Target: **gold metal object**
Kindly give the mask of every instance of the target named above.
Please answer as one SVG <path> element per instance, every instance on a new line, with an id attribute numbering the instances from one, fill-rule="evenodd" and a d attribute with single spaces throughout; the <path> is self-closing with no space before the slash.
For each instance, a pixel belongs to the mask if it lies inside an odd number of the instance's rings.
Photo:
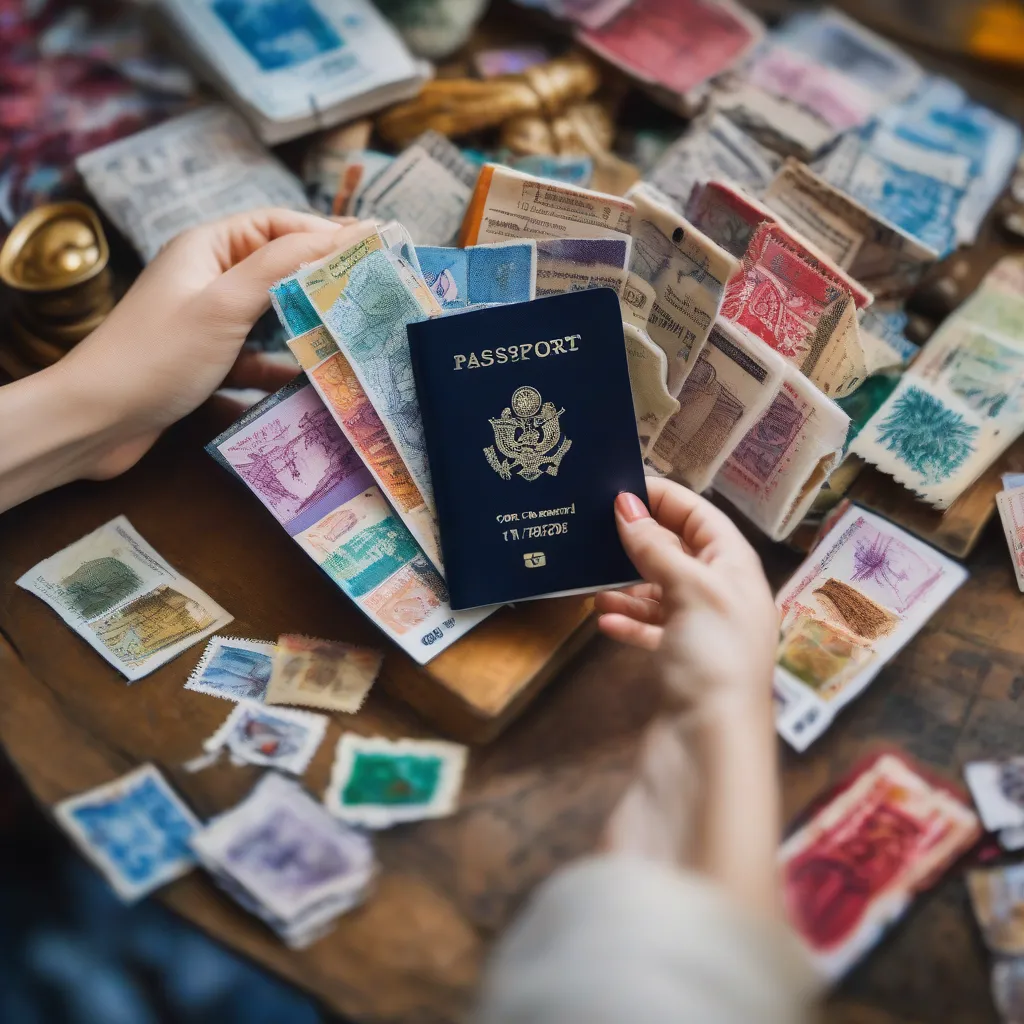
<path id="1" fill-rule="evenodd" d="M 99 218 L 91 208 L 75 201 L 43 205 L 23 217 L 15 226 L 0 250 L 0 279 L 9 291 L 12 348 L 20 361 L 39 368 L 52 364 L 102 323 L 114 305 L 114 285 L 109 266 L 109 248 Z"/>

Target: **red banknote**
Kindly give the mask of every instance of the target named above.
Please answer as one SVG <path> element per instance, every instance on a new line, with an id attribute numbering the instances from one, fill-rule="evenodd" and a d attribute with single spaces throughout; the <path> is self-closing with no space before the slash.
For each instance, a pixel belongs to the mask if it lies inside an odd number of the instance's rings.
<path id="1" fill-rule="evenodd" d="M 928 778 L 902 756 L 885 752 L 858 769 L 847 783 L 783 844 L 779 855 L 788 917 L 824 976 L 836 980 L 877 943 L 887 927 L 902 915 L 916 893 L 930 886 L 981 835 L 977 817 L 951 788 Z"/>

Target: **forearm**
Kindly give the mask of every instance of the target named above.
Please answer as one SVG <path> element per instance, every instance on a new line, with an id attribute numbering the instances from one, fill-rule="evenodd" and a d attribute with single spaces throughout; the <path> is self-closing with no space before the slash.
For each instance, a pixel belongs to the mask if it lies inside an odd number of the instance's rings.
<path id="1" fill-rule="evenodd" d="M 0 388 L 0 512 L 35 495 L 80 477 L 93 474 L 100 459 L 112 444 L 112 412 L 77 386 L 69 370 L 59 363 L 51 367 Z"/>
<path id="2" fill-rule="evenodd" d="M 663 715 L 650 726 L 641 752 L 636 776 L 609 821 L 604 846 L 610 851 L 641 856 L 697 872 L 718 883 L 749 910 L 776 913 L 779 903 L 775 864 L 779 835 L 779 799 L 775 740 L 769 708 L 746 704 L 731 708 L 722 706 Z"/>

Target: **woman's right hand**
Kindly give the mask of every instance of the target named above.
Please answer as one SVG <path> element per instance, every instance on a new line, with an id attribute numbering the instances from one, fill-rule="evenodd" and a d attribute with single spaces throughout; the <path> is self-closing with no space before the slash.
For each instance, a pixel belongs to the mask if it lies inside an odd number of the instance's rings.
<path id="1" fill-rule="evenodd" d="M 778 614 L 758 556 L 727 515 L 700 496 L 679 484 L 661 478 L 647 478 L 650 513 L 637 496 L 622 492 L 615 501 L 615 514 L 622 544 L 645 582 L 623 590 L 599 593 L 596 600 L 601 631 L 614 639 L 658 653 L 669 702 L 678 709 L 723 710 L 730 714 L 755 708 L 771 713 L 771 681 L 778 639 Z"/>

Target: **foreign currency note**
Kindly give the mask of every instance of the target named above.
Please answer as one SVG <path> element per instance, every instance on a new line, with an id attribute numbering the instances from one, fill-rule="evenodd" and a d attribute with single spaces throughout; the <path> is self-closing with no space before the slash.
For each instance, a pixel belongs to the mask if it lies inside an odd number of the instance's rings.
<path id="1" fill-rule="evenodd" d="M 262 207 L 282 207 L 304 211 L 310 208 L 300 182 L 256 140 L 245 121 L 226 106 L 211 104 L 80 156 L 75 164 L 87 188 L 118 229 L 130 240 L 145 263 L 151 261 L 165 244 L 186 229 L 232 214 Z"/>
<path id="2" fill-rule="evenodd" d="M 535 177 L 495 164 L 486 164 L 480 172 L 462 227 L 459 242 L 460 246 L 527 238 L 612 238 L 629 235 L 634 208 L 633 203 L 625 199 Z"/>
<path id="3" fill-rule="evenodd" d="M 119 516 L 29 570 L 16 583 L 49 604 L 88 644 L 132 682 L 143 677 L 230 622 L 233 617 L 191 582 L 183 578 L 138 534 L 124 516 Z"/>
<path id="4" fill-rule="evenodd" d="M 803 164 L 789 159 L 765 192 L 764 203 L 814 244 L 852 277 L 869 289 L 877 297 L 903 297 L 919 282 L 926 269 L 937 260 L 938 254 L 896 226 L 889 223 L 816 175 Z"/>
<path id="5" fill-rule="evenodd" d="M 736 260 L 673 209 L 659 201 L 656 193 L 649 186 L 639 185 L 629 193 L 636 207 L 632 223 L 632 248 L 629 284 L 637 283 L 634 292 L 626 299 L 636 323 L 646 318 L 645 328 L 651 339 L 665 351 L 668 361 L 668 387 L 671 394 L 677 397 L 693 364 L 705 343 L 721 307 L 727 282 L 738 267 Z M 630 300 L 634 294 L 643 298 L 643 305 Z"/>
<path id="6" fill-rule="evenodd" d="M 940 509 L 948 507 L 1024 431 L 1024 292 L 1014 290 L 1014 273 L 1002 260 L 986 277 L 977 291 L 948 318 L 923 348 L 888 399 L 854 441 L 850 449 Z"/>
<path id="7" fill-rule="evenodd" d="M 668 364 L 664 351 L 649 338 L 645 332 L 631 324 L 624 322 L 623 327 L 628 369 L 638 433 L 642 454 L 646 454 L 650 446 L 659 436 L 665 425 L 680 408 L 680 402 L 669 393 L 667 385 Z"/>
<path id="8" fill-rule="evenodd" d="M 690 115 L 704 95 L 709 81 L 738 64 L 763 37 L 763 23 L 743 7 L 726 0 L 634 0 L 622 12 L 595 28 L 582 30 L 577 37 L 582 44 L 652 89 L 656 97 L 683 114 Z"/>
<path id="9" fill-rule="evenodd" d="M 699 492 L 707 488 L 725 461 L 765 410 L 777 392 L 784 373 L 783 360 L 763 342 L 741 327 L 720 319 L 713 327 L 709 337 L 679 394 L 679 408 L 647 451 L 646 465 L 660 474 L 669 476 Z"/>
<path id="10" fill-rule="evenodd" d="M 614 238 L 574 238 L 540 239 L 536 241 L 537 260 L 536 271 L 536 297 L 608 286 L 622 296 L 627 280 L 632 241 L 627 235 Z"/>
<path id="11" fill-rule="evenodd" d="M 348 441 L 359 454 L 386 498 L 435 567 L 443 574 L 439 537 L 435 515 L 410 473 L 384 424 L 347 359 L 323 324 L 291 340 L 287 344 Z"/>
<path id="12" fill-rule="evenodd" d="M 1024 593 L 1024 486 L 1011 490 L 1005 490 L 997 494 L 997 507 L 1011 557 L 1016 578 L 1019 589 Z"/>
<path id="13" fill-rule="evenodd" d="M 285 530 L 348 597 L 395 643 L 421 665 L 426 663 L 489 615 L 494 609 L 452 612 L 445 583 L 387 501 L 308 379 L 301 377 L 250 409 L 243 417 L 207 445 L 207 452 L 245 483 Z"/>
<path id="14" fill-rule="evenodd" d="M 210 0 L 161 0 L 162 6 L 201 64 L 258 128 L 262 138 L 271 145 L 376 111 L 381 107 L 415 95 L 427 76 L 424 67 L 412 57 L 391 25 L 368 0 L 266 0 L 257 4 Z"/>
<path id="15" fill-rule="evenodd" d="M 799 369 L 829 397 L 842 398 L 857 389 L 873 370 L 860 335 L 853 296 L 845 287 L 846 281 L 779 225 L 766 222 L 756 229 L 737 273 L 728 283 L 721 309 L 722 316 L 748 329 Z"/>
<path id="16" fill-rule="evenodd" d="M 980 834 L 977 818 L 950 789 L 933 783 L 902 756 L 883 754 L 856 770 L 830 801 L 783 843 L 778 853 L 787 915 L 816 967 L 829 980 L 837 980 L 878 943 L 885 930 L 904 913 L 916 894 L 930 885 L 974 843 Z"/>
<path id="17" fill-rule="evenodd" d="M 939 161 L 944 154 L 965 157 L 969 164 L 968 178 L 953 216 L 953 225 L 956 241 L 962 244 L 972 244 L 983 219 L 1007 183 L 1021 150 L 1021 128 L 1014 122 L 971 100 L 960 86 L 948 79 L 929 76 L 922 88 L 905 102 L 888 108 L 880 114 L 880 123 L 897 138 L 916 144 L 931 152 L 933 162 Z"/>
<path id="18" fill-rule="evenodd" d="M 776 730 L 795 750 L 802 751 L 827 730 L 840 710 L 862 693 L 890 660 L 912 639 L 968 577 L 962 566 L 880 517 L 854 506 L 847 509 L 776 596 L 782 630 L 775 672 L 775 692 L 785 698 L 776 711 Z"/>
<path id="19" fill-rule="evenodd" d="M 426 283 L 443 309 L 461 309 L 469 305 L 522 302 L 532 300 L 536 294 L 537 247 L 535 241 L 518 241 L 456 248 L 417 246 L 417 255 Z"/>
<path id="20" fill-rule="evenodd" d="M 673 202 L 680 212 L 684 211 L 694 186 L 699 182 L 716 179 L 734 183 L 756 197 L 761 195 L 771 182 L 781 162 L 779 156 L 760 144 L 721 112 L 714 111 L 694 122 L 686 132 L 666 150 L 650 173 L 648 180 Z"/>
<path id="21" fill-rule="evenodd" d="M 441 311 L 436 299 L 426 286 L 417 287 L 378 238 L 370 237 L 311 271 L 299 274 L 298 282 L 352 368 L 388 432 L 430 510 L 434 507 L 421 419 L 409 353 L 406 325 Z"/>
<path id="22" fill-rule="evenodd" d="M 478 168 L 464 157 L 452 143 L 435 132 L 426 132 L 408 147 L 387 167 L 362 189 L 351 207 L 355 216 L 383 221 L 396 220 L 404 225 L 417 245 L 447 246 L 453 242 L 460 228 L 476 182 Z"/>
<path id="23" fill-rule="evenodd" d="M 827 478 L 842 456 L 849 427 L 849 416 L 793 367 L 787 363 L 779 389 L 765 411 L 732 452 L 714 479 L 712 486 L 773 540 L 781 540 L 800 522 Z"/>

